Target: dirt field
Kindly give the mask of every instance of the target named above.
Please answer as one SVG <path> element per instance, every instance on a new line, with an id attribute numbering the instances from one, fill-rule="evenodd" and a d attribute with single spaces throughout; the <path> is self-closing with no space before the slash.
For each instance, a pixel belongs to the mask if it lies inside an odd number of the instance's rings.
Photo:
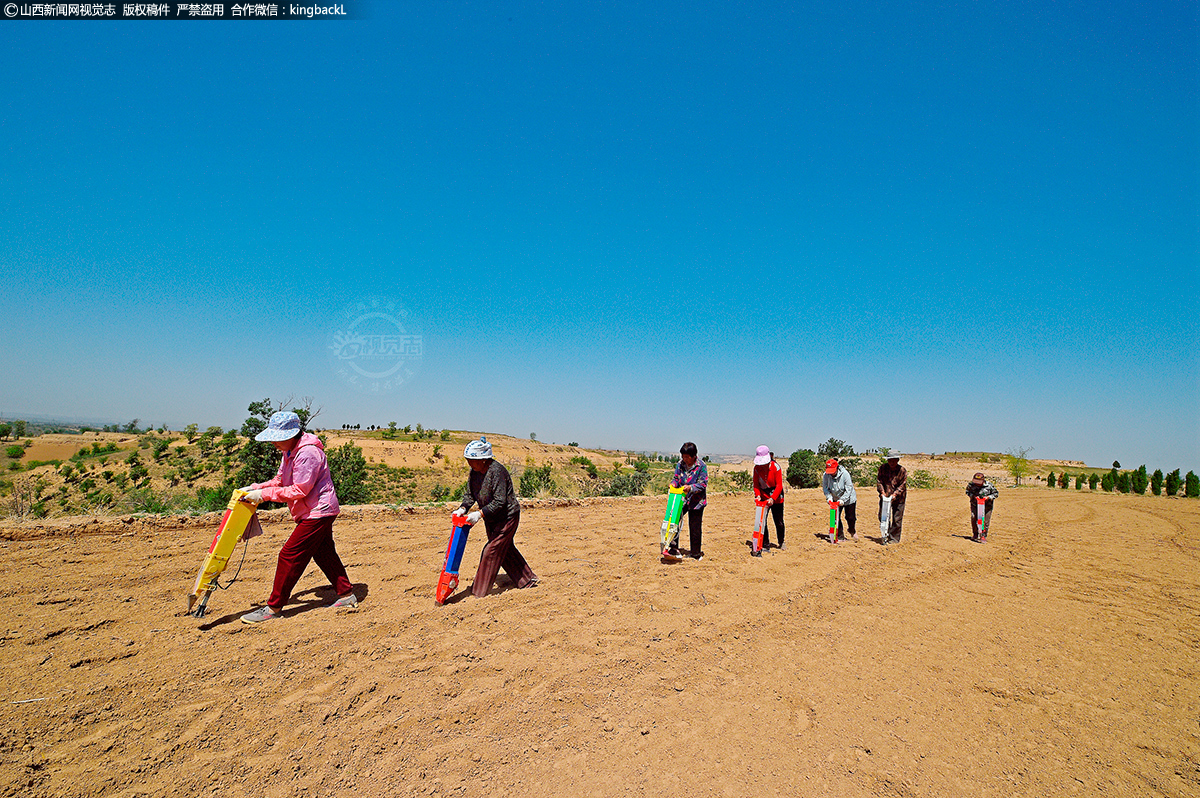
<path id="1" fill-rule="evenodd" d="M 879 547 L 871 491 L 862 490 L 860 541 L 832 546 L 817 537 L 827 517 L 818 490 L 788 493 L 788 549 L 751 560 L 743 543 L 753 510 L 750 495 L 713 496 L 706 514 L 705 561 L 663 566 L 655 546 L 662 500 L 618 499 L 526 508 L 517 542 L 543 581 L 533 590 L 504 589 L 437 608 L 431 599 L 449 531 L 446 512 L 348 511 L 337 527 L 338 544 L 363 603 L 356 611 L 332 612 L 320 572 L 310 569 L 284 619 L 248 628 L 237 617 L 266 598 L 278 548 L 291 526 L 276 521 L 251 545 L 239 582 L 214 596 L 205 622 L 184 616 L 185 596 L 214 528 L 197 523 L 96 523 L 99 533 L 0 543 L 7 583 L 0 591 L 7 684 L 0 714 L 0 796 L 255 796 L 540 794 L 682 796 L 1194 796 L 1200 793 L 1200 512 L 1198 501 L 1028 488 L 1002 492 L 988 545 L 970 543 L 967 502 L 960 489 L 911 492 L 901 546 Z M 462 572 L 468 589 L 482 531 L 470 541 Z"/>

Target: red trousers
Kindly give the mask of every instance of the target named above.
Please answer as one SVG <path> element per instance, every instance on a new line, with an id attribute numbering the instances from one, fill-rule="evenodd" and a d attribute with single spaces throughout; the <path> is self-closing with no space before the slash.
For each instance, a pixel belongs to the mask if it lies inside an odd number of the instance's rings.
<path id="1" fill-rule="evenodd" d="M 516 515 L 506 521 L 496 530 L 491 524 L 486 524 L 488 542 L 484 547 L 472 587 L 472 594 L 478 598 L 486 597 L 502 566 L 517 588 L 524 588 L 536 580 L 536 576 L 514 544 L 515 533 L 519 524 L 519 510 Z"/>
<path id="2" fill-rule="evenodd" d="M 333 539 L 332 528 L 335 516 L 303 520 L 299 522 L 279 553 L 272 594 L 268 601 L 268 607 L 279 612 L 289 599 L 292 591 L 310 561 L 314 561 L 333 585 L 338 596 L 349 594 L 353 588 L 347 576 L 345 568 L 336 551 Z"/>

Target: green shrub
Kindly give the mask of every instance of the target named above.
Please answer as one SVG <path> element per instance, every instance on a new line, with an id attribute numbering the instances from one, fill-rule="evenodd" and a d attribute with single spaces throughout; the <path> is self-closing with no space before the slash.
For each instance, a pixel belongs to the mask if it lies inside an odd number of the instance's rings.
<path id="1" fill-rule="evenodd" d="M 328 462 L 335 489 L 340 503 L 349 505 L 369 503 L 371 496 L 367 480 L 367 464 L 361 448 L 349 442 L 328 453 Z"/>
<path id="2" fill-rule="evenodd" d="M 1081 473 L 1076 475 L 1075 480 L 1075 488 L 1078 492 L 1078 490 L 1082 490 L 1085 480 L 1085 476 Z"/>
<path id="3" fill-rule="evenodd" d="M 1200 478 L 1193 471 L 1189 471 L 1185 478 L 1185 496 L 1189 498 L 1195 498 L 1200 497 Z"/>
<path id="4" fill-rule="evenodd" d="M 618 474 L 610 479 L 602 494 L 606 496 L 629 496 L 642 495 L 650 478 L 649 474 L 640 472 Z"/>
<path id="5" fill-rule="evenodd" d="M 542 490 L 554 492 L 555 488 L 551 464 L 548 463 L 540 467 L 529 467 L 524 470 L 519 481 L 519 495 L 529 497 L 535 496 Z"/>
<path id="6" fill-rule="evenodd" d="M 231 491 L 227 491 L 221 488 L 203 487 L 196 490 L 196 499 L 195 504 L 196 508 L 205 511 L 221 511 L 225 509 L 228 504 L 231 495 Z"/>
<path id="7" fill-rule="evenodd" d="M 745 471 L 729 472 L 729 479 L 737 490 L 750 490 L 752 486 L 752 473 Z"/>
<path id="8" fill-rule="evenodd" d="M 1153 495 L 1157 496 L 1161 495 L 1163 486 L 1164 476 L 1161 469 L 1156 469 L 1153 473 L 1150 480 L 1150 485 Z"/>
<path id="9" fill-rule="evenodd" d="M 789 456 L 786 478 L 790 485 L 800 488 L 811 488 L 819 486 L 824 463 L 813 450 L 802 449 L 794 452 Z"/>
<path id="10" fill-rule="evenodd" d="M 19 445 L 14 445 L 6 448 L 5 452 L 8 457 L 14 459 L 19 459 L 23 457 L 25 453 L 25 449 Z"/>
<path id="11" fill-rule="evenodd" d="M 1165 495 L 1174 497 L 1177 494 L 1182 483 L 1182 478 L 1180 474 L 1180 469 L 1176 469 L 1166 475 L 1164 484 L 1165 490 Z"/>
<path id="12" fill-rule="evenodd" d="M 1101 486 L 1104 491 L 1110 492 L 1114 491 L 1116 479 L 1113 475 L 1114 472 L 1106 472 L 1101 481 Z"/>
<path id="13" fill-rule="evenodd" d="M 1119 492 L 1128 494 L 1131 489 L 1131 478 L 1129 472 L 1121 472 L 1116 479 L 1116 487 Z"/>
<path id="14" fill-rule="evenodd" d="M 908 486 L 919 489 L 926 489 L 936 487 L 936 480 L 932 473 L 926 470 L 918 469 L 909 474 L 908 479 Z"/>
<path id="15" fill-rule="evenodd" d="M 571 458 L 570 463 L 583 466 L 590 478 L 595 479 L 598 477 L 598 471 L 596 466 L 588 457 L 582 456 L 576 456 Z"/>
<path id="16" fill-rule="evenodd" d="M 1054 487 L 1056 480 L 1054 472 L 1050 471 L 1046 477 L 1047 487 Z"/>
<path id="17" fill-rule="evenodd" d="M 1070 477 L 1068 473 L 1064 471 L 1060 474 L 1058 483 L 1060 488 L 1065 489 L 1069 486 Z"/>

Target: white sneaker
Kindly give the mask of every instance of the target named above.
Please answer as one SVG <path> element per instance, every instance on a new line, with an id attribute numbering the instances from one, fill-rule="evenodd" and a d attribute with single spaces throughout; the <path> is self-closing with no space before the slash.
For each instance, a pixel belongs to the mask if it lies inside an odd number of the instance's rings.
<path id="1" fill-rule="evenodd" d="M 335 601 L 329 607 L 335 609 L 350 608 L 358 607 L 358 601 L 356 596 L 354 593 L 350 593 L 340 597 Z"/>
<path id="2" fill-rule="evenodd" d="M 254 624 L 280 617 L 281 613 L 276 612 L 268 606 L 263 607 L 241 616 L 241 622 L 249 624 Z"/>

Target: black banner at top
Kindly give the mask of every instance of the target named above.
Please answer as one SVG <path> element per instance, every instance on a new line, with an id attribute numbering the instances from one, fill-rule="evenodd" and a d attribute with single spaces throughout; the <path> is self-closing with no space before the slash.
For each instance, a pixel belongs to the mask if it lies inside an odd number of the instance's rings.
<path id="1" fill-rule="evenodd" d="M 294 3 L 219 2 L 199 3 L 170 2 L 50 3 L 8 2 L 0 0 L 0 19 L 41 20 L 47 19 L 68 20 L 287 20 L 331 20 L 364 19 L 363 2 L 322 3 L 318 2 Z"/>

